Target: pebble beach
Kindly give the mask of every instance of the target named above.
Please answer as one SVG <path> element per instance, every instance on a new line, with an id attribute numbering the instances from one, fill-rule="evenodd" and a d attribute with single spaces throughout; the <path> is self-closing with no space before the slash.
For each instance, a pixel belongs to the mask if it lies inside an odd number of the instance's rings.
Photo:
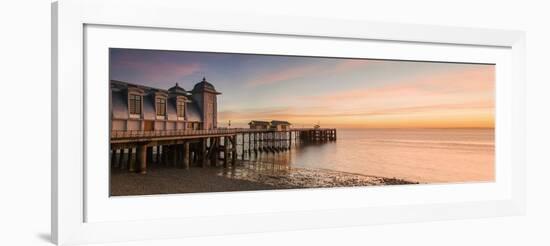
<path id="1" fill-rule="evenodd" d="M 321 169 L 292 168 L 287 166 L 265 165 L 250 165 L 243 163 L 235 167 L 224 168 L 220 167 L 193 167 L 187 170 L 181 168 L 167 167 L 160 166 L 149 169 L 147 175 L 118 170 L 112 170 L 110 184 L 110 196 L 144 195 L 188 193 L 213 192 L 246 191 L 285 189 L 322 188 L 366 186 L 413 184 L 418 183 L 401 179 L 371 176 Z"/>

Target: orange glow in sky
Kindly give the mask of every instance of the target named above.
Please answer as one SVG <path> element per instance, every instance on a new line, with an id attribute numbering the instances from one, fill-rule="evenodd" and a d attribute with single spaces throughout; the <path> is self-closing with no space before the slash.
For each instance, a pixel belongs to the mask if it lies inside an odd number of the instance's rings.
<path id="1" fill-rule="evenodd" d="M 332 90 L 322 93 L 306 93 L 294 92 L 278 99 L 285 102 L 286 106 L 277 107 L 278 103 L 274 102 L 272 107 L 256 108 L 246 108 L 239 110 L 225 110 L 220 113 L 220 122 L 230 119 L 234 122 L 244 124 L 250 119 L 283 119 L 293 123 L 295 127 L 308 127 L 315 123 L 320 122 L 322 126 L 342 128 L 494 128 L 494 89 L 495 73 L 493 65 L 466 65 L 458 64 L 464 68 L 447 71 L 439 71 L 411 76 L 404 75 L 398 79 L 390 81 L 383 81 L 375 86 L 361 87 L 338 90 Z M 287 75 L 272 76 L 270 78 L 281 77 L 285 79 Z M 264 85 L 258 82 L 258 86 Z M 295 73 L 295 68 L 291 73 Z M 448 64 L 452 66 L 457 64 Z"/>
<path id="2" fill-rule="evenodd" d="M 353 128 L 494 128 L 495 65 L 477 64 L 334 58 L 191 52 L 120 49 L 113 49 L 110 55 L 111 61 L 110 78 L 158 88 L 170 88 L 176 83 L 189 90 L 204 77 L 222 93 L 218 98 L 218 126 L 225 127 L 231 121 L 233 127 L 246 127 L 251 120 L 287 120 L 297 127 L 309 127 L 319 122 L 324 127 Z"/>

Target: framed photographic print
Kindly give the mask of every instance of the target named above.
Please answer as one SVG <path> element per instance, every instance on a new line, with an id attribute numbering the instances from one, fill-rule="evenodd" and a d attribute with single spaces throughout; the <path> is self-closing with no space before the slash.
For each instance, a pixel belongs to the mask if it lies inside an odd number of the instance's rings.
<path id="1" fill-rule="evenodd" d="M 178 51 L 109 48 L 110 96 L 110 196 L 311 188 L 322 188 L 423 183 L 494 182 L 494 110 L 495 64 L 358 59 Z"/>
<path id="2" fill-rule="evenodd" d="M 523 32 L 511 31 L 303 18 L 186 11 L 185 4 L 174 1 L 159 3 L 153 1 L 125 2 L 63 0 L 53 3 L 53 74 L 52 236 L 57 244 L 70 244 L 331 227 L 522 214 L 524 209 Z"/>

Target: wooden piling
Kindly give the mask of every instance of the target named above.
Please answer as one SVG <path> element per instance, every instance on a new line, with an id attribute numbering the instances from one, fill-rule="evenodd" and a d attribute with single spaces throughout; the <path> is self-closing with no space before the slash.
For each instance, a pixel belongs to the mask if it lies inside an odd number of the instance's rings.
<path id="1" fill-rule="evenodd" d="M 217 145 L 218 143 L 217 138 L 210 138 L 210 145 L 209 152 L 210 162 L 210 166 L 215 167 L 217 166 L 218 153 L 217 150 L 218 149 Z"/>
<path id="2" fill-rule="evenodd" d="M 128 149 L 128 171 L 131 172 L 135 172 L 135 162 L 133 156 L 133 147 L 132 147 Z"/>
<path id="3" fill-rule="evenodd" d="M 168 161 L 168 146 L 166 145 L 162 145 L 161 162 L 164 166 L 166 166 Z"/>
<path id="4" fill-rule="evenodd" d="M 154 148 L 154 151 L 156 151 L 154 154 L 154 158 L 153 162 L 157 165 L 161 163 L 161 158 L 162 158 L 161 154 L 160 145 L 156 145 Z"/>
<path id="5" fill-rule="evenodd" d="M 244 134 L 245 133 L 241 134 L 241 140 L 242 138 L 241 142 L 242 146 L 241 144 L 241 160 L 244 160 Z"/>
<path id="6" fill-rule="evenodd" d="M 232 147 L 232 164 L 235 168 L 236 165 L 237 159 L 237 144 L 236 146 L 237 140 L 237 135 L 235 135 L 233 136 Z"/>
<path id="7" fill-rule="evenodd" d="M 116 157 L 115 159 L 116 153 L 116 149 L 111 149 L 110 154 L 110 167 L 113 168 L 115 167 L 116 163 Z"/>
<path id="8" fill-rule="evenodd" d="M 118 168 L 119 162 L 118 160 L 119 156 L 117 153 L 118 153 L 118 149 L 112 149 L 111 162 L 112 167 L 114 168 Z"/>
<path id="9" fill-rule="evenodd" d="M 137 146 L 137 158 L 140 165 L 139 166 L 139 172 L 142 174 L 146 174 L 147 164 L 147 146 L 144 144 Z"/>
<path id="10" fill-rule="evenodd" d="M 251 149 L 251 133 L 246 134 L 248 135 L 248 151 L 247 149 L 248 153 L 248 157 L 250 161 Z"/>
<path id="11" fill-rule="evenodd" d="M 213 133 L 220 135 L 214 135 L 207 132 L 203 135 L 192 136 L 186 136 L 179 139 L 165 139 L 152 137 L 147 144 L 143 143 L 150 135 L 142 136 L 134 142 L 123 139 L 118 142 L 111 142 L 112 146 L 109 165 L 113 168 L 123 168 L 132 172 L 146 170 L 146 165 L 152 163 L 161 163 L 166 166 L 173 166 L 188 169 L 192 164 L 203 167 L 210 166 L 216 167 L 220 159 L 220 151 L 223 151 L 224 168 L 231 164 L 235 165 L 239 159 L 251 161 L 254 153 L 256 159 L 263 152 L 279 153 L 285 151 L 291 151 L 295 145 L 310 143 L 320 143 L 337 140 L 337 133 L 336 129 L 319 128 L 311 129 L 295 129 L 277 130 L 273 129 L 261 130 L 250 129 L 231 131 L 218 131 Z"/>
<path id="12" fill-rule="evenodd" d="M 119 164 L 118 165 L 119 169 L 123 169 L 124 167 L 124 161 L 123 163 L 124 155 L 124 149 L 122 149 L 124 148 L 120 149 L 118 159 Z"/>
<path id="13" fill-rule="evenodd" d="M 229 141 L 228 137 L 223 137 L 224 139 L 224 144 L 223 148 L 224 156 L 223 163 L 224 167 L 228 167 L 228 162 L 229 152 L 228 154 L 229 148 Z"/>
<path id="14" fill-rule="evenodd" d="M 186 141 L 183 145 L 183 166 L 185 169 L 189 169 L 190 165 L 189 166 L 190 160 L 190 155 L 189 142 Z"/>
<path id="15" fill-rule="evenodd" d="M 153 148 L 152 146 L 148 146 L 147 148 L 146 146 L 147 156 L 147 163 L 152 163 L 153 161 Z"/>
<path id="16" fill-rule="evenodd" d="M 177 165 L 177 145 L 170 145 L 169 151 L 170 159 L 170 165 L 174 167 L 178 166 Z"/>
<path id="17" fill-rule="evenodd" d="M 207 158 L 206 153 L 206 149 L 207 145 L 206 138 L 202 138 L 200 142 L 201 146 L 200 149 L 201 167 L 206 167 Z"/>
<path id="18" fill-rule="evenodd" d="M 289 136 L 288 141 L 289 139 L 288 144 L 288 149 L 291 150 L 292 146 L 292 131 L 289 132 Z"/>

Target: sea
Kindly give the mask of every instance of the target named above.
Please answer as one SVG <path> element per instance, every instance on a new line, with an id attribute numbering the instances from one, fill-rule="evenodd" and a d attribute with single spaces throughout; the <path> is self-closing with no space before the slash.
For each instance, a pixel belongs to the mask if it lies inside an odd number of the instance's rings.
<path id="1" fill-rule="evenodd" d="M 447 183 L 480 182 L 494 181 L 495 177 L 494 136 L 494 129 L 337 129 L 337 141 L 312 144 L 299 143 L 292 146 L 291 150 L 274 154 L 250 155 L 250 163 L 259 165 L 272 164 L 279 167 L 318 169 L 325 169 L 371 176 L 394 178 L 423 183 Z"/>

